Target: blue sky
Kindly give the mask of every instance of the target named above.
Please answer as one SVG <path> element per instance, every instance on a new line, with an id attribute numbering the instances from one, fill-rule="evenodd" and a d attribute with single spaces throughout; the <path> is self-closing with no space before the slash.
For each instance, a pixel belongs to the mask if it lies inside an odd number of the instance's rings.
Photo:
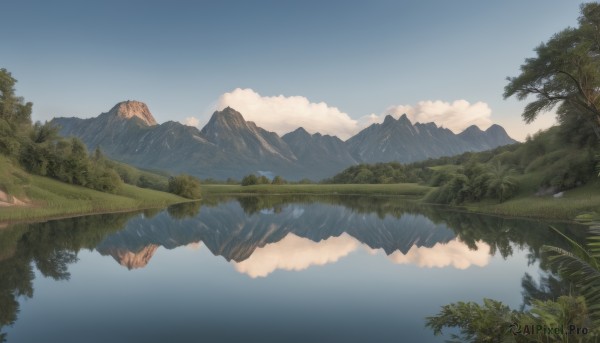
<path id="1" fill-rule="evenodd" d="M 504 125 L 510 135 L 518 139 L 552 123 L 553 115 L 545 115 L 532 125 L 524 125 L 519 117 L 525 102 L 501 99 L 506 76 L 516 76 L 525 58 L 533 56 L 533 48 L 567 26 L 576 26 L 580 3 L 569 1 L 340 1 L 44 1 L 12 0 L 2 4 L 3 14 L 0 24 L 0 67 L 8 69 L 18 81 L 17 93 L 34 103 L 34 120 L 47 120 L 55 116 L 91 117 L 107 111 L 119 101 L 131 99 L 146 102 L 159 123 L 171 120 L 205 123 L 213 109 L 236 103 L 243 115 L 272 130 L 281 132 L 297 122 L 301 124 L 314 119 L 313 131 L 319 130 L 337 135 L 335 121 L 346 128 L 346 134 L 380 118 L 382 114 L 410 108 L 416 119 L 432 119 L 457 131 L 471 120 L 452 126 L 462 108 L 471 113 L 473 123 L 484 126 L 492 122 Z M 277 126 L 276 120 L 288 122 L 288 126 Z M 456 100 L 464 100 L 463 106 L 454 107 Z M 277 107 L 287 108 L 279 114 Z"/>

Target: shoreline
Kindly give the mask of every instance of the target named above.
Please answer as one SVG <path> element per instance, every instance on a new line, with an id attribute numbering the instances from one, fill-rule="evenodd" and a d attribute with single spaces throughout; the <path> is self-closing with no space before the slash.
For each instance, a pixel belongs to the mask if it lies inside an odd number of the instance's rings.
<path id="1" fill-rule="evenodd" d="M 193 200 L 189 201 L 177 202 L 169 204 L 153 206 L 146 206 L 134 208 L 113 209 L 107 210 L 97 210 L 88 212 L 70 213 L 65 213 L 53 215 L 46 217 L 20 219 L 10 220 L 12 219 L 4 220 L 0 220 L 0 230 L 4 229 L 13 225 L 38 223 L 56 220 L 75 218 L 95 215 L 125 213 L 135 212 L 153 209 L 163 209 L 173 205 L 190 202 L 199 201 L 201 200 Z M 19 208 L 26 207 L 24 206 Z"/>
<path id="2" fill-rule="evenodd" d="M 412 201 L 429 206 L 442 206 L 450 209 L 467 213 L 490 215 L 505 218 L 515 218 L 549 220 L 563 222 L 576 223 L 579 215 L 600 212 L 600 195 L 590 195 L 580 188 L 568 191 L 564 198 L 556 199 L 550 196 L 542 197 L 527 195 L 514 198 L 501 203 L 490 201 L 475 203 L 468 203 L 455 206 L 443 204 L 427 203 L 423 201 L 427 193 L 436 188 L 414 184 L 328 184 L 324 185 L 316 184 L 308 185 L 268 185 L 250 186 L 228 185 L 205 185 L 206 194 L 212 196 L 254 196 L 277 195 L 351 196 L 401 197 L 408 201 Z M 319 187 L 338 190 L 334 192 L 318 191 Z"/>
<path id="3" fill-rule="evenodd" d="M 480 203 L 469 203 L 458 206 L 423 202 L 425 195 L 435 188 L 416 184 L 383 184 L 378 185 L 362 184 L 309 184 L 305 185 L 260 185 L 250 186 L 228 185 L 203 185 L 202 190 L 205 199 L 214 197 L 225 196 L 231 197 L 242 196 L 334 196 L 395 197 L 404 201 L 408 201 L 427 206 L 443 207 L 453 211 L 494 216 L 502 218 L 517 218 L 537 220 L 548 220 L 569 223 L 576 223 L 579 215 L 597 212 L 600 207 L 595 205 L 600 199 L 600 195 L 591 201 L 585 196 L 576 193 L 561 199 L 556 199 L 545 197 L 524 196 L 501 203 L 484 202 Z M 0 208 L 0 218 L 0 230 L 15 224 L 33 223 L 93 215 L 131 212 L 164 208 L 176 204 L 197 201 L 179 199 L 172 201 L 140 204 L 139 206 L 117 208 L 93 208 L 79 212 L 74 206 L 69 208 L 36 206 L 14 206 Z M 15 215 L 11 216 L 1 213 L 16 210 L 21 212 L 31 209 L 26 217 Z M 43 212 L 56 212 L 50 214 Z M 37 208 L 39 213 L 35 213 Z"/>

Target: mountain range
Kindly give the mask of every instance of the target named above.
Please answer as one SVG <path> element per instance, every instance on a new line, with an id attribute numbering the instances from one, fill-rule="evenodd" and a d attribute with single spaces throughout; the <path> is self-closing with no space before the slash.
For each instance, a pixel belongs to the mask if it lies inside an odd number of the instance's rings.
<path id="1" fill-rule="evenodd" d="M 482 151 L 509 144 L 516 143 L 500 125 L 493 125 L 484 131 L 473 125 L 458 134 L 432 123 L 412 124 L 405 114 L 396 120 L 388 114 L 382 124 L 373 124 L 346 141 L 334 136 L 317 133 L 311 134 L 301 127 L 281 137 L 258 126 L 253 121 L 246 121 L 240 113 L 229 107 L 215 112 L 202 130 L 173 121 L 158 124 L 145 104 L 137 101 L 125 101 L 116 105 L 109 111 L 88 119 L 62 117 L 53 119 L 52 123 L 59 126 L 61 135 L 79 137 L 92 151 L 98 147 L 109 157 L 146 169 L 163 170 L 175 173 L 187 173 L 204 178 L 239 178 L 251 173 L 282 176 L 287 179 L 294 180 L 305 178 L 317 180 L 331 176 L 354 164 L 397 161 L 403 163 L 459 154 L 468 151 Z"/>

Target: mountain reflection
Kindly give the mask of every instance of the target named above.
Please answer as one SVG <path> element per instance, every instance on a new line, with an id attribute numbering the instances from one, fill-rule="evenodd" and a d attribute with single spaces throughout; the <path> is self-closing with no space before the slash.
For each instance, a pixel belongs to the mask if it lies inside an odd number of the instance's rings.
<path id="1" fill-rule="evenodd" d="M 265 277 L 277 269 L 291 271 L 299 271 L 315 265 L 323 265 L 336 262 L 341 258 L 356 250 L 360 244 L 356 239 L 345 233 L 338 237 L 333 237 L 317 242 L 312 241 L 309 239 L 290 234 L 278 242 L 269 244 L 261 248 L 256 249 L 254 253 L 247 259 L 241 262 L 234 262 L 235 269 L 240 272 L 248 275 L 253 278 L 260 277 Z"/>
<path id="2" fill-rule="evenodd" d="M 107 235 L 95 248 L 100 254 L 111 256 L 120 264 L 130 269 L 142 268 L 147 265 L 158 247 L 169 249 L 192 245 L 205 245 L 213 255 L 220 256 L 233 263 L 236 270 L 252 277 L 264 277 L 276 270 L 300 271 L 314 265 L 332 263 L 362 247 L 373 252 L 383 251 L 394 264 L 413 264 L 425 268 L 438 268 L 451 267 L 459 269 L 487 265 L 491 256 L 498 252 L 504 257 L 511 255 L 513 245 L 531 245 L 530 260 L 538 259 L 538 249 L 547 233 L 546 225 L 538 222 L 497 218 L 442 210 L 430 207 L 421 207 L 392 198 L 336 197 L 272 197 L 243 197 L 206 203 L 200 207 L 200 203 L 185 204 L 148 216 L 141 215 L 130 219 L 122 230 Z"/>
<path id="3" fill-rule="evenodd" d="M 457 235 L 445 225 L 434 223 L 423 215 L 406 213 L 397 217 L 390 215 L 380 216 L 373 213 L 358 213 L 343 206 L 318 203 L 295 203 L 279 206 L 277 210 L 259 209 L 249 215 L 237 201 L 227 201 L 215 207 L 202 207 L 197 215 L 179 219 L 172 218 L 171 211 L 161 213 L 151 218 L 139 217 L 132 219 L 123 230 L 107 236 L 95 249 L 103 255 L 110 255 L 122 265 L 130 269 L 145 267 L 158 245 L 170 249 L 201 241 L 216 256 L 223 256 L 226 260 L 236 262 L 236 269 L 254 277 L 267 275 L 275 269 L 302 270 L 311 265 L 320 265 L 333 262 L 362 246 L 369 249 L 381 249 L 387 254 L 419 254 L 420 250 L 415 252 L 414 247 L 431 247 L 454 240 Z M 484 253 L 489 254 L 489 246 Z M 465 244 L 464 249 L 469 250 Z"/>
<path id="4" fill-rule="evenodd" d="M 147 265 L 159 246 L 152 244 L 147 246 L 146 246 L 139 251 L 135 252 L 124 249 L 118 249 L 110 250 L 109 253 L 119 264 L 128 268 L 129 270 L 134 269 L 142 268 Z"/>

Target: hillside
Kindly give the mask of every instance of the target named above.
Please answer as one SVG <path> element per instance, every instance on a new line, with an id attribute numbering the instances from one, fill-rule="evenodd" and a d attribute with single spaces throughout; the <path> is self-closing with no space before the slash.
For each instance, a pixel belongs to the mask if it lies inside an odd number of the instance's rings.
<path id="1" fill-rule="evenodd" d="M 0 189 L 4 190 L 0 194 L 0 225 L 15 221 L 32 220 L 96 213 L 102 213 L 156 207 L 163 207 L 167 205 L 187 201 L 184 198 L 171 194 L 124 184 L 113 194 L 102 192 L 79 186 L 67 184 L 50 178 L 34 175 L 26 172 L 8 158 L 0 155 Z M 9 195 L 2 199 L 2 194 Z"/>
<path id="2" fill-rule="evenodd" d="M 425 202 L 464 206 L 476 211 L 512 216 L 539 217 L 565 219 L 572 219 L 579 215 L 592 212 L 597 212 L 600 207 L 600 183 L 598 172 L 600 167 L 597 140 L 583 140 L 576 134 L 567 134 L 568 127 L 556 126 L 535 135 L 523 143 L 509 145 L 482 152 L 469 152 L 450 157 L 445 157 L 407 164 L 391 163 L 362 164 L 350 167 L 337 174 L 326 182 L 341 184 L 387 184 L 415 182 L 435 188 L 422 200 Z"/>

